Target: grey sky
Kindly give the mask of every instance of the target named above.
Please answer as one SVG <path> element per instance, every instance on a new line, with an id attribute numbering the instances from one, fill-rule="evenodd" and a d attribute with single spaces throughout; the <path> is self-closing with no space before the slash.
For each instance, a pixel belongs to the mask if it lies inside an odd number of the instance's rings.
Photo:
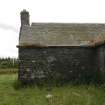
<path id="1" fill-rule="evenodd" d="M 65 22 L 74 23 L 72 22 L 79 23 L 105 23 L 105 0 L 1 0 L 0 3 L 0 49 L 1 49 L 0 53 L 0 57 L 9 57 L 7 56 L 13 57 L 17 57 L 18 55 L 18 51 L 16 47 L 16 46 L 18 43 L 18 36 L 20 25 L 20 11 L 24 9 L 28 10 L 30 13 L 30 21 L 33 22 Z"/>
<path id="2" fill-rule="evenodd" d="M 13 26 L 7 24 L 1 23 L 0 24 L 0 29 L 9 30 L 11 30 L 17 33 L 18 33 L 19 30 Z"/>

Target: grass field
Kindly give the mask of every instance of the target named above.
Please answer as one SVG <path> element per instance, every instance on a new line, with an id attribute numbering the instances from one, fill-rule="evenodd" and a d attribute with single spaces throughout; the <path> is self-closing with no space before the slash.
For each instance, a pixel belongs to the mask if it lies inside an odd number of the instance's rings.
<path id="1" fill-rule="evenodd" d="M 7 69 L 9 68 L 1 69 L 0 67 L 0 74 L 13 74 L 18 72 L 18 69 L 16 68 L 11 68 Z"/>
<path id="2" fill-rule="evenodd" d="M 1 74 L 0 77 L 0 105 L 105 105 L 105 90 L 104 88 L 100 88 L 93 86 L 73 86 L 71 85 L 59 87 L 53 87 L 51 91 L 49 93 L 48 91 L 48 87 L 39 87 L 41 88 L 35 87 L 29 87 L 25 88 L 17 89 L 14 88 L 14 83 L 16 82 L 17 78 L 17 74 Z M 46 94 L 48 97 L 48 93 L 49 94 L 53 95 L 49 98 L 46 98 Z"/>

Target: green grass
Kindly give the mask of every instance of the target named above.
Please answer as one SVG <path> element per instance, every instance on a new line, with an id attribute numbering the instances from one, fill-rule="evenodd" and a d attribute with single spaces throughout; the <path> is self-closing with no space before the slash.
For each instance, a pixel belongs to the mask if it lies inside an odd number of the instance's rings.
<path id="1" fill-rule="evenodd" d="M 10 69 L 6 68 L 5 69 L 3 68 L 4 69 L 0 68 L 0 74 L 12 74 L 13 72 L 13 74 L 18 72 L 18 69 L 16 68 L 8 68 Z"/>
<path id="2" fill-rule="evenodd" d="M 101 88 L 93 86 L 80 85 L 78 86 L 68 85 L 60 87 L 53 87 L 51 91 L 49 93 L 48 88 L 49 87 L 39 87 L 41 88 L 35 87 L 29 87 L 25 88 L 17 89 L 14 88 L 14 83 L 16 82 L 17 78 L 17 74 L 4 74 L 0 75 L 0 105 L 105 105 L 105 93 L 104 88 Z M 48 94 L 52 94 L 52 98 L 48 99 L 46 99 L 46 95 Z"/>

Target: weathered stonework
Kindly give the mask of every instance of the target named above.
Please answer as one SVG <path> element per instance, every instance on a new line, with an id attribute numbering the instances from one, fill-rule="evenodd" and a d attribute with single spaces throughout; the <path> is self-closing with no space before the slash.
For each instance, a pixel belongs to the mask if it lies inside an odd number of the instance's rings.
<path id="1" fill-rule="evenodd" d="M 85 82 L 88 80 L 89 82 L 94 81 L 95 77 L 96 71 L 100 72 L 101 68 L 103 71 L 103 63 L 101 59 L 99 62 L 100 57 L 97 56 L 101 56 L 103 60 L 103 52 L 101 55 L 99 51 L 99 55 L 96 52 L 97 49 L 93 48 L 83 47 L 68 47 L 64 46 L 66 47 L 58 47 L 40 48 L 20 48 L 19 51 L 19 56 L 20 60 L 19 65 L 19 79 L 23 81 L 35 81 L 35 79 L 41 78 L 41 79 L 45 78 L 50 79 L 54 79 L 63 81 L 80 81 Z M 98 50 L 102 50 L 103 49 L 98 49 Z M 98 63 L 96 62 L 98 61 Z M 97 63 L 97 66 L 96 64 Z"/>
<path id="2" fill-rule="evenodd" d="M 98 82 L 101 80 L 101 76 L 105 74 L 105 46 L 104 42 L 105 34 L 105 24 L 80 24 L 52 23 L 32 23 L 30 27 L 29 18 L 29 13 L 26 11 L 22 11 L 21 14 L 21 25 L 19 37 L 19 46 L 18 44 L 19 52 L 19 73 L 18 77 L 20 81 L 27 83 L 36 83 L 37 80 L 49 80 L 51 83 L 54 79 L 54 81 L 67 82 L 73 81 L 74 82 L 84 82 L 82 83 L 88 82 L 86 83 L 93 82 Z"/>

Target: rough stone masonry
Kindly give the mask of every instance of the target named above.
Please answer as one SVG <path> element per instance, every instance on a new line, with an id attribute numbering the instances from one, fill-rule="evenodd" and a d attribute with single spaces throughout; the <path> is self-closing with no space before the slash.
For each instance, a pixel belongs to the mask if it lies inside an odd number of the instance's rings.
<path id="1" fill-rule="evenodd" d="M 17 46 L 19 50 L 19 68 L 18 79 L 23 82 L 26 83 L 37 83 L 35 82 L 42 79 L 49 80 L 51 83 L 53 80 L 63 82 L 69 82 L 73 81 L 80 82 L 92 82 L 96 80 L 97 75 L 102 74 L 104 74 L 105 70 L 105 62 L 104 64 L 105 56 L 105 24 L 97 24 L 84 23 L 80 24 L 76 23 L 32 23 L 30 26 L 29 18 L 29 14 L 30 13 L 25 10 L 24 10 L 20 12 L 21 18 L 21 24 L 19 38 L 19 45 Z"/>

